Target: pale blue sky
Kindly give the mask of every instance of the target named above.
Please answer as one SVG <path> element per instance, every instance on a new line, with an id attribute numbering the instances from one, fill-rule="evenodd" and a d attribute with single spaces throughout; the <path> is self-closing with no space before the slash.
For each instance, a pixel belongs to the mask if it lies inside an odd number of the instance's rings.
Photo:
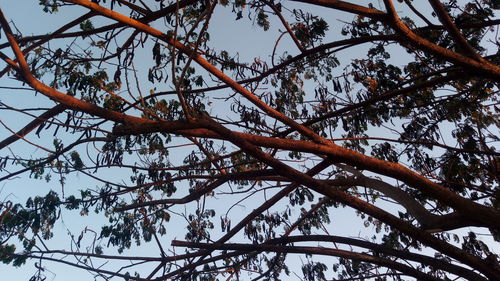
<path id="1" fill-rule="evenodd" d="M 267 33 L 261 32 L 259 27 L 249 25 L 247 21 L 234 21 L 234 14 L 229 13 L 228 9 L 217 8 L 211 24 L 210 34 L 212 39 L 210 45 L 218 47 L 222 47 L 239 53 L 241 57 L 247 58 L 260 57 L 267 60 L 272 50 L 277 33 L 275 29 Z M 41 34 L 49 32 L 81 14 L 84 9 L 74 8 L 64 8 L 62 12 L 51 15 L 42 12 L 37 0 L 0 0 L 0 6 L 8 19 L 13 21 L 24 35 Z M 26 174 L 20 177 L 0 183 L 0 198 L 17 198 L 22 201 L 27 197 L 36 194 L 44 195 L 51 189 L 60 190 L 56 179 L 49 183 L 37 180 L 27 179 Z M 104 219 L 100 216 L 81 217 L 74 213 L 63 214 L 63 223 L 56 226 L 58 237 L 46 243 L 55 247 L 67 247 L 68 243 L 67 229 L 78 229 L 82 230 L 86 225 L 95 225 L 96 221 Z M 63 280 L 80 281 L 93 280 L 90 275 L 81 270 L 66 266 L 53 263 L 47 263 L 47 281 L 59 281 Z M 335 221 L 335 234 L 340 234 L 356 236 L 362 226 L 359 221 L 351 221 L 352 212 L 345 210 L 334 210 L 332 217 Z M 31 91 L 19 91 L 0 89 L 0 101 L 7 101 L 12 105 L 23 105 L 27 99 L 36 99 L 39 106 L 51 106 L 52 102 L 40 95 L 34 97 Z M 15 268 L 0 264 L 1 280 L 23 281 L 28 280 L 36 269 L 31 262 L 21 268 Z M 1 119 L 14 129 L 18 129 L 31 120 L 18 114 L 10 116 L 3 115 Z M 317 8 L 314 13 L 324 15 L 325 19 L 340 18 L 350 22 L 352 16 L 347 14 L 325 9 Z M 156 255 L 156 248 L 154 244 L 147 247 L 135 248 L 123 254 L 129 255 Z M 96 187 L 96 183 L 88 180 L 82 175 L 76 175 L 69 178 L 68 182 L 73 181 L 79 183 L 75 186 L 80 189 L 86 185 Z M 343 24 L 336 20 L 330 22 L 330 29 L 327 41 L 334 40 L 338 35 Z M 34 156 L 45 153 L 37 149 L 19 142 L 11 146 L 12 150 L 29 148 Z M 252 207 L 250 202 L 246 207 L 236 207 L 232 213 L 235 217 L 242 216 L 250 211 Z M 281 50 L 289 49 L 291 53 L 298 52 L 289 39 L 285 37 L 280 44 Z M 118 180 L 122 177 L 128 178 L 128 174 L 115 169 L 110 172 L 106 172 L 106 176 Z M 339 59 L 348 60 L 353 55 L 357 55 L 356 50 L 362 51 L 364 47 L 339 53 Z M 50 147 L 51 138 L 39 140 L 32 132 L 27 138 Z M 165 244 L 169 244 L 169 239 L 176 237 L 181 240 L 185 237 L 177 237 L 175 229 L 169 236 L 162 238 Z M 19 83 L 11 83 L 3 77 L 0 81 L 0 86 L 13 86 Z M 150 49 L 146 48 L 143 55 L 145 61 L 150 61 Z M 1 126 L 0 131 L 0 139 L 4 139 L 9 133 Z M 144 91 L 152 86 L 147 82 L 143 82 Z M 300 261 L 296 261 L 296 271 L 300 273 Z M 147 81 L 147 72 L 143 72 L 143 81 Z M 5 42 L 3 33 L 0 42 Z M 116 253 L 105 249 L 105 253 Z M 259 33 L 258 42 L 254 35 Z M 9 152 L 2 151 L 2 156 Z M 273 26 L 280 25 L 274 21 Z M 175 227 L 174 223 L 167 227 Z M 89 234 L 86 239 L 91 239 Z M 0 63 L 1 68 L 5 64 Z M 281 207 L 286 203 L 280 203 Z M 76 230 L 74 234 L 80 234 Z M 144 65 L 139 67 L 148 68 Z M 359 1 L 365 3 L 370 1 Z M 9 54 L 8 50 L 3 51 Z"/>
<path id="2" fill-rule="evenodd" d="M 276 36 L 276 30 L 262 34 L 259 27 L 249 25 L 247 21 L 234 21 L 234 15 L 226 9 L 218 8 L 212 20 L 210 32 L 212 46 L 221 46 L 239 53 L 242 58 L 261 57 L 265 60 L 272 50 Z M 68 21 L 79 16 L 84 9 L 72 7 L 65 7 L 59 13 L 51 14 L 44 14 L 35 0 L 31 1 L 27 0 L 17 1 L 0 0 L 0 6 L 8 19 L 13 21 L 24 36 L 44 34 L 59 27 Z M 49 183 L 39 180 L 28 179 L 26 174 L 1 183 L 0 190 L 0 197 L 23 203 L 28 196 L 44 195 L 51 189 L 61 192 L 61 187 L 57 185 L 57 180 L 53 180 Z M 76 236 L 86 227 L 96 225 L 96 221 L 103 220 L 101 215 L 80 217 L 77 212 L 64 212 L 62 222 L 55 227 L 56 237 L 46 242 L 49 248 L 69 250 L 68 229 Z M 44 274 L 51 281 L 69 280 L 76 281 L 92 280 L 91 276 L 84 271 L 56 263 L 45 262 L 46 270 Z M 39 94 L 34 98 L 32 91 L 8 90 L 0 89 L 0 99 L 11 105 L 23 107 L 26 103 L 26 99 L 36 99 L 38 106 L 50 107 L 54 104 L 46 98 Z M 0 264 L 0 270 L 4 279 L 16 281 L 28 280 L 36 270 L 32 260 L 20 268 L 15 268 L 10 265 Z M 2 116 L 2 120 L 12 128 L 17 130 L 31 120 L 22 115 L 13 113 L 9 116 Z M 67 194 L 71 193 L 71 182 L 78 182 L 75 187 L 79 189 L 88 184 L 92 186 L 98 185 L 82 175 L 69 176 L 65 189 Z M 157 249 L 154 245 L 136 248 L 124 252 L 125 255 L 157 255 Z M 45 152 L 19 141 L 9 147 L 14 151 L 29 148 L 31 155 L 45 155 Z M 51 148 L 52 139 L 48 133 L 45 139 L 38 139 L 32 132 L 26 139 Z M 249 205 L 233 208 L 232 213 L 234 222 L 253 208 Z M 168 248 L 170 239 L 174 238 L 183 239 L 183 236 L 177 237 L 171 227 L 175 224 L 169 224 L 168 228 L 173 233 L 162 238 Z M 106 177 L 119 180 L 121 176 L 129 177 L 115 169 L 110 172 L 106 172 Z M 288 48 L 292 41 L 285 37 L 280 43 L 280 48 Z M 15 86 L 19 83 L 12 83 L 3 78 L 0 86 Z M 2 127 L 0 131 L 0 138 L 3 139 L 11 134 Z M 254 32 L 260 32 L 259 42 L 255 42 Z M 149 60 L 150 49 L 146 49 L 145 61 Z M 152 266 L 144 266 L 140 268 L 150 272 Z M 147 80 L 147 72 L 143 72 L 143 82 Z M 342 228 L 347 229 L 353 226 L 346 223 Z M 104 249 L 106 253 L 112 254 L 117 252 Z M 152 87 L 146 81 L 144 88 Z M 98 26 L 99 20 L 94 20 L 94 25 Z M 291 52 L 298 52 L 292 45 Z M 5 48 L 4 52 L 10 55 L 10 51 Z M 87 239 L 91 239 L 92 235 L 86 235 Z M 93 230 L 99 231 L 99 226 Z M 337 224 L 340 228 L 343 224 Z"/>

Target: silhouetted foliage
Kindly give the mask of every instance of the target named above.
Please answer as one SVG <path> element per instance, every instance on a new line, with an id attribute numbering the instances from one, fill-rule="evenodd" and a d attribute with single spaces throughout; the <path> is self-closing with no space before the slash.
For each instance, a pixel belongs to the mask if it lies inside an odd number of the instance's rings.
<path id="1" fill-rule="evenodd" d="M 92 273 L 96 280 L 252 280 L 286 280 L 298 277 L 306 281 L 345 280 L 499 280 L 498 243 L 500 239 L 499 134 L 499 84 L 498 1 L 364 1 L 308 0 L 284 1 L 271 0 L 249 1 L 39 0 L 45 17 L 65 22 L 58 28 L 37 36 L 15 24 L 29 22 L 30 15 L 1 14 L 0 55 L 4 63 L 0 72 L 2 124 L 9 136 L 0 142 L 0 173 L 6 191 L 19 184 L 20 194 L 0 193 L 0 261 L 15 266 L 35 266 L 37 270 L 31 280 L 44 280 L 53 262 Z M 41 186 L 33 191 L 32 180 Z"/>

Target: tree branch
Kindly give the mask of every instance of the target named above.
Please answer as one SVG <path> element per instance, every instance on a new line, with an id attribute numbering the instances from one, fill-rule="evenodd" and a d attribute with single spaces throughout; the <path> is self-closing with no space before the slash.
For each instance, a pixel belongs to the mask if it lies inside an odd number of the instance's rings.
<path id="1" fill-rule="evenodd" d="M 29 123 L 15 134 L 7 138 L 0 142 L 0 150 L 6 147 L 21 138 L 25 136 L 30 132 L 42 124 L 49 119 L 61 113 L 66 109 L 62 104 L 58 104 L 52 108 L 42 114 Z"/>
<path id="2" fill-rule="evenodd" d="M 454 39 L 459 46 L 463 49 L 468 56 L 477 60 L 481 62 L 486 62 L 472 47 L 463 36 L 445 9 L 443 5 L 440 1 L 436 0 L 429 0 L 429 4 L 430 3 L 438 18 L 443 25 Z"/>
<path id="3" fill-rule="evenodd" d="M 223 244 L 201 243 L 195 243 L 173 240 L 171 246 L 182 247 L 199 248 L 203 249 L 218 250 L 232 250 L 244 252 L 246 253 L 259 252 L 292 253 L 319 255 L 332 256 L 345 258 L 353 260 L 368 262 L 394 269 L 421 280 L 427 280 L 438 281 L 439 279 L 422 272 L 411 267 L 388 259 L 362 253 L 328 248 L 316 247 L 292 246 L 283 246 L 263 244 L 245 244 L 227 243 Z"/>

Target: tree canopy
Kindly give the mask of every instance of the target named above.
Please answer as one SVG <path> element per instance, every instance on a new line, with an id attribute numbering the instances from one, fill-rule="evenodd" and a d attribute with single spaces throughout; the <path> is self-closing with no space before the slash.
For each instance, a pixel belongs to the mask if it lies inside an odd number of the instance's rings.
<path id="1" fill-rule="evenodd" d="M 0 141 L 0 180 L 7 191 L 0 191 L 0 261 L 22 268 L 34 264 L 37 270 L 31 280 L 45 280 L 51 267 L 60 263 L 75 271 L 87 271 L 97 280 L 304 280 L 499 280 L 500 207 L 499 94 L 500 69 L 498 1 L 442 1 L 232 0 L 155 0 L 40 0 L 26 5 L 39 5 L 45 16 L 61 24 L 38 34 L 17 25 L 44 28 L 43 23 L 30 22 L 30 15 L 0 13 L 1 34 L 0 106 L 4 136 Z"/>

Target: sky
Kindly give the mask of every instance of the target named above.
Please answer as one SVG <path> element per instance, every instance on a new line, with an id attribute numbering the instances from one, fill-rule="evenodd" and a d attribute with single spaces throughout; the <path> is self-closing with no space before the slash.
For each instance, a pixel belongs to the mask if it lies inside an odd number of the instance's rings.
<path id="1" fill-rule="evenodd" d="M 273 50 L 276 33 L 269 32 L 264 34 L 269 38 L 259 37 L 262 41 L 256 42 L 252 33 L 261 29 L 255 26 L 248 25 L 248 21 L 234 21 L 234 14 L 225 9 L 216 9 L 216 15 L 212 19 L 210 32 L 212 38 L 211 43 L 215 46 L 229 46 L 243 57 L 252 57 L 267 56 Z M 59 27 L 70 20 L 81 15 L 84 9 L 65 7 L 59 13 L 47 14 L 42 12 L 37 0 L 24 0 L 18 1 L 0 0 L 0 6 L 6 16 L 24 36 L 44 34 Z M 25 174 L 0 184 L 0 198 L 20 202 L 24 202 L 28 196 L 44 195 L 51 189 L 61 192 L 61 188 L 57 183 L 57 179 L 47 183 L 41 180 L 29 179 Z M 70 250 L 68 233 L 69 229 L 75 237 L 88 226 L 92 227 L 98 221 L 104 221 L 101 216 L 90 215 L 81 217 L 74 213 L 63 213 L 62 223 L 57 225 L 55 229 L 56 236 L 45 243 L 49 248 Z M 63 280 L 82 281 L 91 280 L 91 276 L 84 271 L 56 263 L 45 262 L 46 266 L 44 273 L 48 281 L 59 281 Z M 37 99 L 39 107 L 50 107 L 54 104 L 40 94 L 34 97 L 32 91 L 13 90 L 0 88 L 0 100 L 12 105 L 24 107 L 26 99 Z M 28 280 L 38 270 L 35 263 L 31 261 L 19 268 L 15 268 L 10 265 L 0 264 L 1 280 L 23 281 Z M 11 128 L 16 130 L 28 123 L 30 119 L 21 114 L 12 113 L 8 116 L 4 115 L 0 118 Z M 72 186 L 71 182 L 76 182 L 79 189 L 85 185 L 97 186 L 95 182 L 90 181 L 83 175 L 70 176 L 65 187 L 66 193 L 70 194 Z M 158 251 L 155 245 L 132 248 L 123 254 L 136 255 L 151 255 L 151 251 Z M 42 155 L 46 153 L 35 147 L 31 147 L 19 141 L 9 147 L 14 151 L 21 149 L 31 149 L 30 155 Z M 252 210 L 251 204 L 237 206 L 231 210 L 233 221 Z M 51 147 L 52 138 L 48 137 L 37 138 L 32 132 L 27 139 L 47 147 Z M 118 180 L 124 176 L 122 171 L 116 170 L 106 171 L 106 177 Z M 184 239 L 175 235 L 176 231 L 171 224 L 167 227 L 172 234 L 162 239 L 167 245 L 172 238 Z M 13 87 L 19 85 L 3 77 L 0 87 Z M 292 43 L 286 36 L 280 43 L 279 47 L 288 48 Z M 143 88 L 153 87 L 147 82 L 145 70 L 141 80 Z M 338 227 L 348 229 L 353 226 L 346 220 L 341 220 L 345 223 L 337 223 Z M 0 130 L 0 140 L 11 134 L 3 126 Z M 83 240 L 91 241 L 93 236 L 92 232 L 86 232 Z M 95 26 L 105 21 L 101 19 L 93 22 Z M 146 47 L 148 55 L 144 55 L 144 60 L 149 61 L 149 51 Z M 147 271 L 151 271 L 150 266 L 142 266 Z M 11 55 L 10 50 L 4 49 L 6 55 Z M 343 211 L 339 211 L 337 215 L 342 216 Z"/>
<path id="2" fill-rule="evenodd" d="M 272 52 L 276 33 L 270 32 L 266 35 L 269 39 L 258 37 L 262 41 L 256 42 L 252 33 L 258 31 L 256 26 L 249 26 L 247 21 L 234 21 L 234 14 L 230 13 L 225 9 L 216 9 L 216 14 L 213 18 L 210 30 L 213 46 L 228 46 L 245 57 L 253 57 L 266 56 Z M 62 12 L 51 15 L 42 13 L 37 0 L 0 0 L 0 6 L 7 17 L 14 22 L 16 27 L 25 35 L 43 34 L 80 15 L 83 10 L 76 8 L 65 8 Z M 28 196 L 32 196 L 37 193 L 41 195 L 46 194 L 49 189 L 61 189 L 54 180 L 46 184 L 38 180 L 28 179 L 24 176 L 0 183 L 0 198 L 15 198 L 21 201 Z M 81 217 L 74 215 L 64 214 L 63 223 L 57 226 L 57 237 L 48 242 L 48 246 L 59 247 L 63 245 L 68 245 L 67 236 L 68 229 L 81 229 L 103 219 L 93 215 Z M 45 273 L 47 280 L 54 281 L 66 280 L 77 281 L 91 280 L 90 276 L 82 271 L 69 267 L 56 264 L 50 264 Z M 31 91 L 19 91 L 0 89 L 0 101 L 6 101 L 10 104 L 24 105 L 26 99 L 35 98 L 40 101 L 39 106 L 49 107 L 53 104 L 41 95 L 34 97 Z M 0 264 L 0 271 L 2 275 L 1 279 L 17 281 L 28 280 L 37 268 L 31 263 L 19 268 Z M 333 217 L 336 222 L 336 234 L 342 234 L 356 236 L 356 231 L 364 226 L 353 224 L 349 218 L 353 213 L 342 210 L 335 210 Z M 20 128 L 30 120 L 19 114 L 14 114 L 0 117 L 4 121 L 12 128 Z M 135 247 L 125 254 L 144 255 L 157 248 L 153 245 L 148 247 Z M 236 206 L 233 211 L 234 216 L 242 216 L 253 208 L 250 204 L 245 206 Z M 82 176 L 76 175 L 69 179 L 77 182 L 79 187 L 86 185 L 96 185 Z M 341 30 L 342 22 L 338 21 L 332 23 L 329 37 L 333 37 Z M 118 170 L 111 170 L 106 176 L 118 180 L 123 177 L 129 177 Z M 51 138 L 39 139 L 32 134 L 27 138 L 50 147 Z M 316 9 L 315 14 L 323 15 L 327 18 L 332 17 L 332 12 L 326 9 Z M 292 41 L 286 38 L 279 44 L 285 49 L 291 49 Z M 5 128 L 0 128 L 0 140 L 10 135 Z M 25 144 L 13 144 L 10 149 L 27 149 Z M 351 54 L 340 53 L 340 60 L 349 59 Z M 3 78 L 0 83 L 2 87 L 11 86 L 7 80 Z M 352 16 L 336 14 L 335 17 L 340 16 L 349 22 Z M 163 239 L 166 244 L 176 234 L 174 229 L 172 235 Z M 42 153 L 38 148 L 31 148 L 34 155 Z M 92 239 L 92 233 L 85 233 L 85 239 Z M 153 87 L 146 82 L 142 82 L 144 88 Z M 141 81 L 147 81 L 145 71 Z M 144 61 L 151 60 L 145 54 Z M 10 56 L 10 51 L 4 51 Z M 301 263 L 297 260 L 297 267 Z M 149 66 L 137 66 L 146 68 Z"/>

